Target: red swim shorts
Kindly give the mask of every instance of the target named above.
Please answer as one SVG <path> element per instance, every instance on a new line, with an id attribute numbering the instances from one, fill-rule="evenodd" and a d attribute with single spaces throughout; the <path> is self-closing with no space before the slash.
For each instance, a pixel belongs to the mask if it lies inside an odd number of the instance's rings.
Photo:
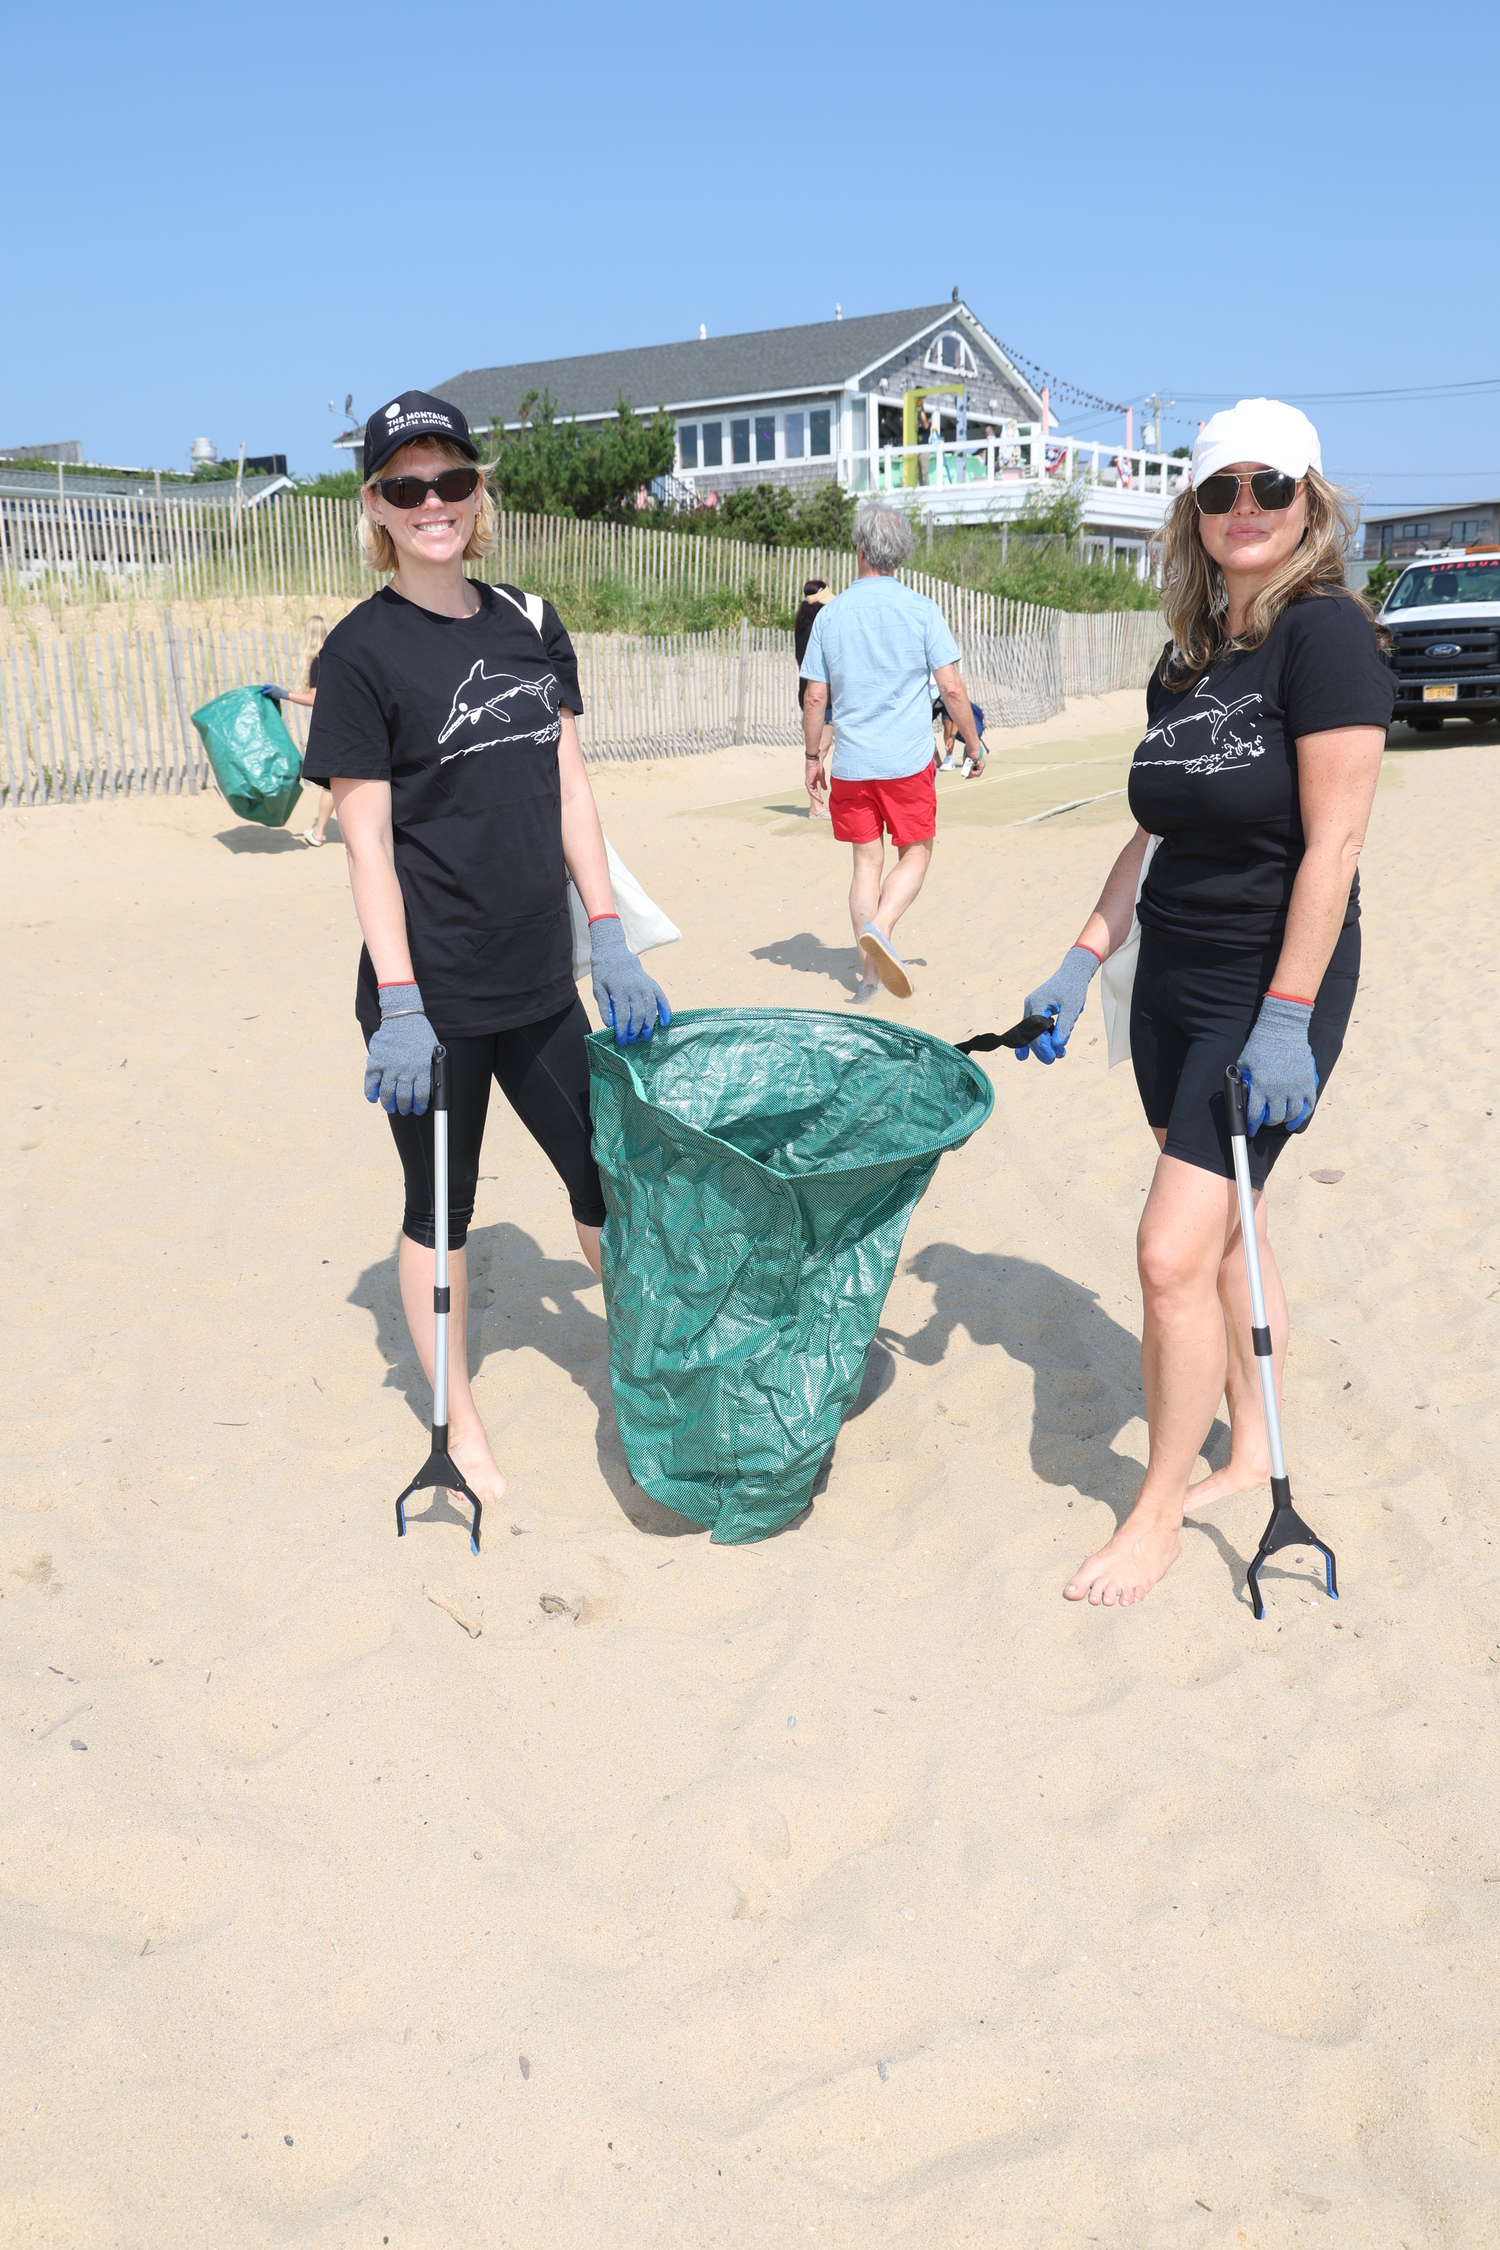
<path id="1" fill-rule="evenodd" d="M 830 816 L 835 839 L 852 843 L 879 841 L 887 830 L 898 849 L 935 837 L 936 814 L 935 763 L 914 774 L 888 781 L 844 781 L 834 778 L 830 787 Z"/>

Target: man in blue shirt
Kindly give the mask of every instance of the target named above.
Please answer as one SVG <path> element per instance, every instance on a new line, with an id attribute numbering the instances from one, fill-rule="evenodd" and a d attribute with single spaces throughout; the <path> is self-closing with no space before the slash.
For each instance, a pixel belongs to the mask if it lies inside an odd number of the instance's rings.
<path id="1" fill-rule="evenodd" d="M 859 508 L 853 529 L 859 576 L 845 592 L 819 612 L 801 665 L 807 789 L 817 815 L 824 786 L 819 750 L 830 694 L 837 719 L 829 808 L 835 837 L 854 847 L 849 910 L 860 958 L 856 1002 L 868 1001 L 881 983 L 898 998 L 911 996 L 911 978 L 892 941 L 895 924 L 918 895 L 931 862 L 936 816 L 930 680 L 936 685 L 965 743 L 972 776 L 982 769 L 984 755 L 971 703 L 958 670 L 958 646 L 937 604 L 897 582 L 893 574 L 911 553 L 915 538 L 908 517 L 896 507 L 870 502 Z M 899 856 L 886 877 L 884 835 L 888 831 Z"/>

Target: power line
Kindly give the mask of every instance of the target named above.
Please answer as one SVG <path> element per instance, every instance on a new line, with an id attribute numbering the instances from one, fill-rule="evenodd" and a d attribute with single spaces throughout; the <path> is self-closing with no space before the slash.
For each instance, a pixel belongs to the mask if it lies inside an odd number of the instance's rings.
<path id="1" fill-rule="evenodd" d="M 1321 405 L 1389 402 L 1404 399 L 1429 399 L 1474 397 L 1500 390 L 1500 377 L 1494 377 L 1380 389 L 1301 393 L 1290 391 L 1283 394 L 1288 403 Z M 1207 390 L 1195 390 L 1183 387 L 1183 395 L 1197 403 L 1236 403 L 1240 394 Z"/>

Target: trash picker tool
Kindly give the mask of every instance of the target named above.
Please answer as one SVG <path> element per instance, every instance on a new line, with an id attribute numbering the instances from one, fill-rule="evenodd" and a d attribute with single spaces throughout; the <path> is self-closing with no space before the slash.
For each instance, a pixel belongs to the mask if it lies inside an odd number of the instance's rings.
<path id="1" fill-rule="evenodd" d="M 448 1520 L 462 1524 L 463 1519 L 442 1497 L 444 1491 L 462 1495 L 472 1504 L 473 1516 L 469 1531 L 471 1552 L 479 1553 L 481 1503 L 448 1452 L 448 1399 L 450 1291 L 448 1280 L 448 1057 L 446 1047 L 436 1044 L 432 1060 L 432 1104 L 434 1116 L 435 1232 L 433 1413 L 430 1452 L 426 1462 L 395 1502 L 398 1536 L 406 1536 L 406 1502 L 417 1491 L 433 1488 L 439 1496 L 417 1521 Z"/>
<path id="2" fill-rule="evenodd" d="M 1338 1599 L 1334 1552 L 1315 1536 L 1294 1508 L 1284 1458 L 1272 1358 L 1272 1346 L 1265 1305 L 1246 1139 L 1248 1084 L 1235 1064 L 1225 1072 L 1225 1089 L 1241 1226 L 1252 1310 L 1252 1336 L 1260 1383 L 1271 1468 L 1272 1513 L 1246 1577 L 1256 1620 L 1263 1619 L 1264 1609 L 1259 1584 L 1259 1570 L 1270 1555 L 1289 1545 L 1312 1547 L 1324 1557 L 1328 1597 Z"/>

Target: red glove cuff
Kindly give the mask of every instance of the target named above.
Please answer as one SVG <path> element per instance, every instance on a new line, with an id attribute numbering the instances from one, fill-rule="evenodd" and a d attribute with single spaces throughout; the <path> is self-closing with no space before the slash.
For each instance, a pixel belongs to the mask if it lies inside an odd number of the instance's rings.
<path id="1" fill-rule="evenodd" d="M 608 919 L 620 920 L 618 913 L 613 911 L 589 917 L 589 926 L 592 927 L 597 922 Z"/>
<path id="2" fill-rule="evenodd" d="M 1314 1005 L 1314 1001 L 1303 996 L 1268 988 L 1265 998 L 1274 998 L 1310 1008 Z"/>

